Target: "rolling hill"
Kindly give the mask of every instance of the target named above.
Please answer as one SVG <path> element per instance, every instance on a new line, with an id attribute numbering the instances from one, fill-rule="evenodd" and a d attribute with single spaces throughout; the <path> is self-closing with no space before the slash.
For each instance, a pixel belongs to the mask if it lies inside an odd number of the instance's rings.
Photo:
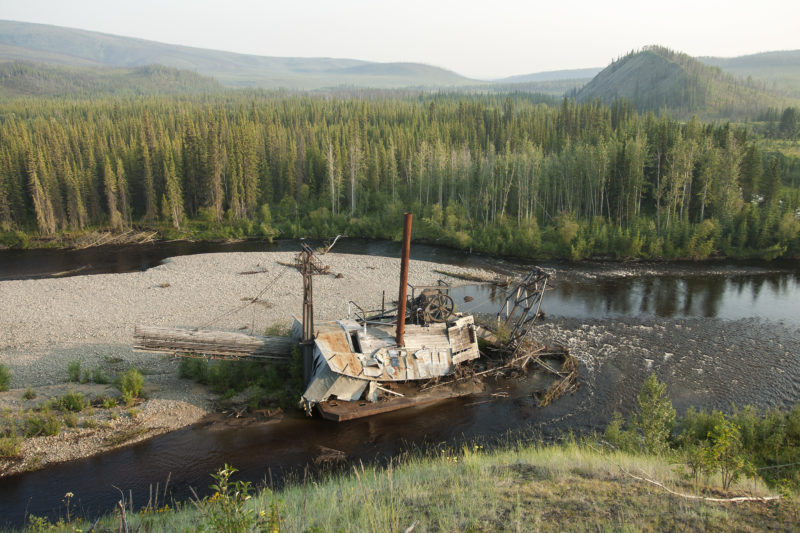
<path id="1" fill-rule="evenodd" d="M 749 77 L 766 83 L 774 90 L 783 92 L 796 97 L 800 97 L 800 49 L 791 51 L 773 51 L 730 58 L 712 57 L 697 57 L 699 61 L 708 65 L 718 67 L 730 73 L 744 78 Z"/>
<path id="2" fill-rule="evenodd" d="M 176 45 L 55 26 L 0 20 L 0 95 L 60 95 L 164 93 L 213 91 L 223 88 L 278 88 L 308 90 L 339 88 L 435 88 L 453 90 L 541 93 L 559 97 L 565 93 L 575 95 L 578 100 L 600 99 L 609 102 L 621 97 L 628 98 L 639 111 L 669 112 L 677 116 L 696 114 L 708 118 L 738 118 L 755 115 L 770 107 L 779 109 L 800 102 L 800 51 L 770 52 L 732 58 L 694 58 L 659 47 L 649 47 L 621 58 L 602 70 L 594 68 L 550 71 L 509 77 L 489 82 L 469 79 L 442 68 L 418 63 L 378 63 L 352 59 L 279 57 L 258 56 Z"/>
<path id="3" fill-rule="evenodd" d="M 25 96 L 92 97 L 103 95 L 127 96 L 141 94 L 187 94 L 219 91 L 224 89 L 216 80 L 188 71 L 157 65 L 128 68 L 110 68 L 70 67 L 15 61 L 0 64 L 0 96 L 10 97 Z"/>
<path id="4" fill-rule="evenodd" d="M 13 21 L 0 21 L 0 62 L 22 61 L 74 67 L 99 67 L 132 68 L 156 64 L 194 72 L 214 78 L 227 87 L 247 87 L 309 89 L 343 86 L 386 88 L 472 85 L 474 81 L 447 70 L 419 63 L 377 63 L 350 59 L 273 57 L 249 55 L 183 46 L 62 27 Z"/>
<path id="5" fill-rule="evenodd" d="M 602 68 L 585 68 L 580 69 L 548 71 L 519 75 L 493 80 L 490 90 L 501 92 L 518 92 L 538 93 L 560 97 L 567 93 L 577 91 L 592 79 Z"/>
<path id="6" fill-rule="evenodd" d="M 583 69 L 560 70 L 539 72 L 530 74 L 512 76 L 500 79 L 494 81 L 498 83 L 506 84 L 511 83 L 530 83 L 549 82 L 570 80 L 588 82 L 602 70 L 602 68 L 581 68 Z"/>
<path id="7" fill-rule="evenodd" d="M 599 99 L 606 102 L 625 97 L 640 112 L 652 111 L 669 113 L 678 117 L 686 117 L 695 114 L 705 118 L 721 118 L 734 119 L 753 116 L 769 108 L 781 108 L 791 105 L 797 105 L 797 100 L 775 92 L 764 83 L 735 77 L 719 68 L 707 65 L 685 54 L 677 53 L 662 47 L 650 46 L 638 52 L 633 52 L 613 62 L 574 95 L 580 101 Z"/>

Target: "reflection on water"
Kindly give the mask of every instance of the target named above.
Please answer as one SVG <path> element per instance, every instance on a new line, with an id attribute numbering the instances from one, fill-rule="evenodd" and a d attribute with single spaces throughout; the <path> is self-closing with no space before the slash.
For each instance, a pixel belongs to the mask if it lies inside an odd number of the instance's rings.
<path id="1" fill-rule="evenodd" d="M 305 467 L 314 469 L 313 459 L 319 452 L 318 445 L 344 451 L 350 461 L 367 463 L 397 455 L 410 448 L 451 446 L 463 439 L 492 438 L 537 418 L 539 411 L 531 392 L 536 384 L 532 381 L 512 384 L 502 389 L 510 396 L 501 402 L 479 401 L 469 398 L 453 399 L 434 406 L 408 409 L 379 416 L 339 423 L 299 416 L 288 417 L 277 423 L 247 427 L 203 427 L 181 430 L 99 456 L 52 466 L 44 470 L 0 479 L 0 527 L 8 523 L 22 525 L 26 512 L 55 519 L 63 514 L 62 497 L 68 490 L 75 494 L 74 502 L 88 517 L 113 509 L 120 496 L 115 487 L 132 494 L 135 508 L 143 507 L 156 483 L 163 485 L 169 475 L 169 492 L 178 500 L 191 499 L 194 489 L 201 497 L 209 494 L 210 474 L 227 462 L 239 470 L 236 478 L 261 484 L 270 479 L 280 484 L 289 472 L 301 477 Z"/>
<path id="2" fill-rule="evenodd" d="M 730 320 L 755 317 L 770 320 L 796 322 L 800 319 L 800 275 L 796 273 L 780 273 L 730 276 L 691 276 L 683 278 L 672 276 L 659 277 L 651 276 L 621 280 L 602 281 L 590 284 L 560 283 L 557 289 L 549 293 L 545 301 L 545 309 L 550 315 L 593 318 L 649 317 L 678 318 L 706 317 Z"/>
<path id="3" fill-rule="evenodd" d="M 542 308 L 549 317 L 559 316 L 579 318 L 689 318 L 704 317 L 730 320 L 752 318 L 799 323 L 800 319 L 800 273 L 760 273 L 730 276 L 719 275 L 699 276 L 650 276 L 582 282 L 555 282 L 544 298 Z M 451 294 L 458 305 L 458 311 L 495 314 L 506 297 L 502 289 L 483 286 L 479 287 L 458 287 L 451 290 Z M 473 297 L 473 301 L 465 302 L 464 297 Z"/>

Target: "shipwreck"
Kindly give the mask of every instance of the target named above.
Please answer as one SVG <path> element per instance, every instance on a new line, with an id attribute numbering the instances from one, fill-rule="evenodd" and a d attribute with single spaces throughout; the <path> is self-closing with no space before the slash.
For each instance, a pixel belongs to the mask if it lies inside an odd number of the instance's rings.
<path id="1" fill-rule="evenodd" d="M 203 357 L 219 359 L 286 361 L 295 345 L 302 351 L 305 389 L 297 403 L 310 415 L 316 410 L 325 419 L 343 421 L 431 403 L 481 391 L 484 379 L 514 371 L 524 371 L 530 363 L 538 364 L 557 378 L 544 397 L 547 401 L 578 386 L 576 366 L 563 349 L 553 350 L 531 345 L 527 337 L 538 316 L 549 275 L 538 267 L 507 287 L 505 301 L 495 318 L 503 333 L 503 342 L 490 329 L 477 325 L 473 315 L 459 313 L 449 292 L 454 287 L 442 281 L 427 287 L 408 283 L 408 272 L 412 216 L 405 214 L 397 307 L 366 311 L 354 301 L 348 302 L 347 318 L 315 323 L 313 308 L 313 276 L 330 273 L 309 245 L 304 243 L 292 266 L 301 271 L 303 282 L 303 310 L 301 318 L 295 318 L 290 337 L 268 337 L 238 333 L 136 326 L 135 349 L 162 352 L 183 357 Z M 544 361 L 545 356 L 560 358 L 559 364 L 550 364 Z"/>

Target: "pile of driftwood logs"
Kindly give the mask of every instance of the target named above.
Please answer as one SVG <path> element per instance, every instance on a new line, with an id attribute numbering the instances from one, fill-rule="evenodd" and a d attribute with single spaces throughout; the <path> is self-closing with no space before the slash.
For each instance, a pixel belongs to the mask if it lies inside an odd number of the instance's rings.
<path id="1" fill-rule="evenodd" d="M 168 328 L 144 326 L 136 326 L 134 337 L 134 349 L 153 352 L 188 354 L 200 354 L 204 357 L 215 359 L 283 360 L 290 360 L 292 348 L 297 344 L 289 337 L 281 336 L 266 337 L 233 332 Z"/>

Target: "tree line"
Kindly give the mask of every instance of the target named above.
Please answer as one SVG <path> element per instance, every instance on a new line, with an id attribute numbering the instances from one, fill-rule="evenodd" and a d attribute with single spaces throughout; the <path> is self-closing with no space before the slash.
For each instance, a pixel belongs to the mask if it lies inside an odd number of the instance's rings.
<path id="1" fill-rule="evenodd" d="M 780 155 L 762 152 L 754 135 L 744 126 L 683 121 L 637 112 L 623 100 L 609 106 L 597 102 L 553 101 L 530 94 L 411 94 L 309 95 L 254 91 L 232 91 L 214 94 L 78 100 L 41 98 L 16 99 L 0 104 L 0 227 L 7 243 L 35 233 L 44 236 L 101 228 L 158 227 L 166 232 L 221 236 L 329 236 L 339 233 L 369 237 L 396 237 L 404 210 L 417 214 L 416 236 L 466 248 L 524 256 L 558 255 L 578 259 L 596 254 L 624 257 L 706 257 L 712 254 L 780 256 L 800 254 L 798 164 Z"/>

